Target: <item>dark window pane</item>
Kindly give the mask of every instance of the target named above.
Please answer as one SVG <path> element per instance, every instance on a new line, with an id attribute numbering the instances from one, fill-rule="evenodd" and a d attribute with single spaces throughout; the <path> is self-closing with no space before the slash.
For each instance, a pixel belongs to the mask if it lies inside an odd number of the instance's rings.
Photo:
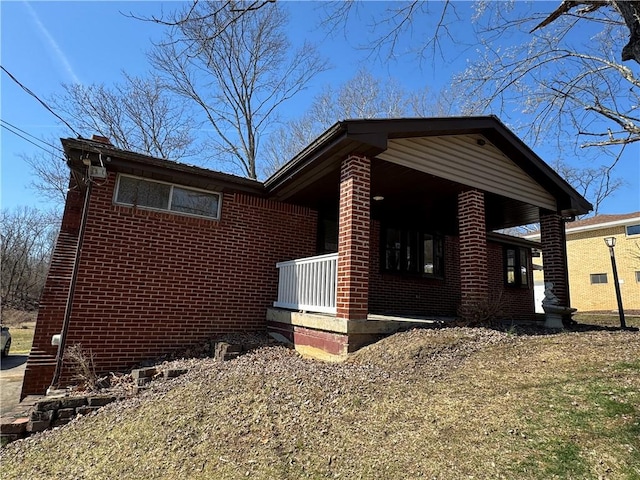
<path id="1" fill-rule="evenodd" d="M 604 284 L 608 283 L 607 278 L 607 274 L 605 273 L 601 273 L 597 274 L 592 274 L 590 275 L 591 283 L 594 284 Z"/>
<path id="2" fill-rule="evenodd" d="M 395 229 L 387 229 L 386 233 L 385 260 L 385 268 L 388 270 L 399 271 L 400 269 L 401 236 L 400 231 Z"/>
<path id="3" fill-rule="evenodd" d="M 216 218 L 218 213 L 218 195 L 175 187 L 174 186 L 171 203 L 171 210 L 179 212 Z"/>
<path id="4" fill-rule="evenodd" d="M 432 235 L 425 235 L 423 241 L 423 253 L 424 257 L 423 266 L 423 273 L 430 274 L 436 273 L 436 270 L 434 260 L 434 241 Z"/>
<path id="5" fill-rule="evenodd" d="M 520 263 L 521 281 L 521 285 L 528 285 L 528 258 L 526 250 L 520 248 Z"/>
<path id="6" fill-rule="evenodd" d="M 419 261 L 419 250 L 422 246 L 420 242 L 421 235 L 416 232 L 408 232 L 407 237 L 406 255 L 406 259 L 407 271 L 412 272 L 420 272 Z"/>
<path id="7" fill-rule="evenodd" d="M 516 251 L 513 249 L 506 249 L 506 279 L 508 284 L 515 284 L 516 280 Z"/>
<path id="8" fill-rule="evenodd" d="M 628 235 L 640 235 L 640 224 L 636 225 L 631 225 L 626 227 L 627 236 Z"/>

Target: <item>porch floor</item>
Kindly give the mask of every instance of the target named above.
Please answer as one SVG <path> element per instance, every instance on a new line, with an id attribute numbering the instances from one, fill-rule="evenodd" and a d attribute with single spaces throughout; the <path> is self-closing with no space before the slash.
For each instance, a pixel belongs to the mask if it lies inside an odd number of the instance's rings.
<path id="1" fill-rule="evenodd" d="M 333 314 L 298 311 L 272 307 L 267 310 L 267 321 L 274 322 L 342 334 L 379 334 L 383 335 L 413 328 L 424 328 L 432 325 L 454 321 L 455 317 L 425 316 L 387 315 L 375 314 L 369 314 L 366 320 L 349 320 L 338 318 Z"/>

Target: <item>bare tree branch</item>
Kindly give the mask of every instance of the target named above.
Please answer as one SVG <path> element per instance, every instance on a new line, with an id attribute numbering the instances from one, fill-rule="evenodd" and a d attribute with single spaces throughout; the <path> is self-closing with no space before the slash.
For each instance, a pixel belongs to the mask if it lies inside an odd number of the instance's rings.
<path id="1" fill-rule="evenodd" d="M 248 2 L 205 3 L 192 6 L 186 14 L 177 16 L 187 20 L 179 22 L 169 33 L 164 41 L 156 46 L 150 54 L 151 62 L 163 76 L 166 86 L 179 95 L 193 102 L 199 107 L 205 122 L 216 134 L 209 137 L 207 142 L 215 159 L 222 162 L 230 162 L 244 175 L 256 179 L 260 138 L 275 120 L 276 113 L 280 106 L 302 91 L 314 76 L 327 68 L 326 62 L 321 59 L 312 45 L 307 44 L 292 52 L 285 30 L 288 19 L 283 10 L 276 3 Z"/>
<path id="2" fill-rule="evenodd" d="M 193 117 L 185 105 L 166 90 L 160 78 L 153 75 L 145 79 L 123 73 L 124 81 L 109 87 L 102 85 L 63 85 L 65 93 L 62 97 L 51 98 L 51 103 L 74 119 L 74 122 L 87 138 L 94 134 L 99 134 L 108 138 L 118 147 L 163 158 L 180 159 L 191 155 L 195 152 L 192 130 L 194 126 Z"/>

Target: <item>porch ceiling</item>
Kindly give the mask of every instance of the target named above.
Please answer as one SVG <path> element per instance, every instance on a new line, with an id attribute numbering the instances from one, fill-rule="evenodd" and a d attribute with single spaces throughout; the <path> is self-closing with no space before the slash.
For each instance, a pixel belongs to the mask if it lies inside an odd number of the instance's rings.
<path id="1" fill-rule="evenodd" d="M 373 158 L 371 168 L 371 212 L 373 219 L 388 222 L 412 224 L 423 223 L 425 227 L 435 228 L 444 233 L 457 233 L 457 195 L 468 188 L 467 186 L 380 159 Z M 333 169 L 327 170 L 304 189 L 296 192 L 289 197 L 287 201 L 307 206 L 323 212 L 328 216 L 337 215 L 339 194 L 339 165 L 335 165 Z M 486 193 L 487 229 L 492 230 L 519 225 L 538 222 L 538 207 L 494 194 Z M 373 196 L 382 196 L 385 200 L 377 201 L 373 200 Z"/>

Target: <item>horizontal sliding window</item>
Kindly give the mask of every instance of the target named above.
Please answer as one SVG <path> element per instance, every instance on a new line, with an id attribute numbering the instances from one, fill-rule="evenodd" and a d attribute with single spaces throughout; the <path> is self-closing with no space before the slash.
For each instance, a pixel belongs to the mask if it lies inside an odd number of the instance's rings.
<path id="1" fill-rule="evenodd" d="M 162 182 L 155 181 L 119 174 L 115 198 L 116 203 L 138 207 L 175 212 L 183 214 L 201 216 L 215 219 L 219 218 L 220 200 L 220 195 L 217 193 L 194 189 Z"/>

